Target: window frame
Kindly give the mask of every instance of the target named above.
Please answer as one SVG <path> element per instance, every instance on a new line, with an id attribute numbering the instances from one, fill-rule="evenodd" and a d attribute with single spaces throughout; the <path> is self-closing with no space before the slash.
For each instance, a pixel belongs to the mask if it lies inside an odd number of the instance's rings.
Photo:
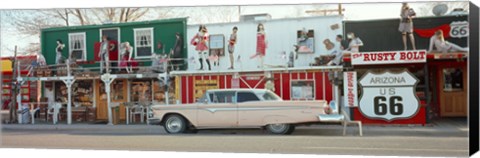
<path id="1" fill-rule="evenodd" d="M 262 101 L 262 98 L 258 96 L 255 92 L 249 91 L 240 91 L 236 92 L 236 95 L 235 102 L 238 103 L 253 102 L 258 101 L 256 102 L 261 101 Z M 252 101 L 253 100 L 239 102 L 238 100 L 240 97 L 239 98 L 239 93 L 249 93 L 254 95 L 258 100 Z"/>
<path id="2" fill-rule="evenodd" d="M 154 29 L 153 27 L 149 27 L 147 28 L 137 28 L 133 29 L 134 35 L 134 49 L 135 59 L 146 59 L 151 58 L 152 53 L 153 55 L 154 53 Z M 150 31 L 150 40 L 151 40 L 150 44 L 151 50 L 151 54 L 150 56 L 138 56 L 138 48 L 142 48 L 143 47 L 139 47 L 137 43 L 137 32 L 144 31 L 146 30 Z"/>
<path id="3" fill-rule="evenodd" d="M 69 58 L 70 60 L 73 51 L 82 50 L 83 52 L 82 59 L 78 59 L 75 61 L 87 61 L 87 57 L 86 42 L 86 32 L 77 32 L 73 33 L 68 33 L 68 37 L 69 53 Z M 74 45 L 70 42 L 73 42 L 72 39 L 73 36 L 77 36 L 75 35 L 82 35 L 83 37 L 83 44 L 82 49 L 73 49 Z"/>
<path id="4" fill-rule="evenodd" d="M 315 100 L 316 98 L 317 97 L 315 91 L 316 93 L 316 84 L 315 80 L 311 79 L 297 79 L 295 80 L 291 80 L 290 83 L 290 99 L 293 100 L 297 101 L 298 100 Z M 312 87 L 312 91 L 313 95 L 312 98 L 295 98 L 293 92 L 293 86 L 294 82 L 311 82 L 313 84 Z"/>
<path id="5" fill-rule="evenodd" d="M 215 92 L 210 92 L 208 98 L 209 96 L 209 103 L 212 104 L 236 104 L 237 102 L 237 92 L 233 91 L 213 91 Z M 214 102 L 214 99 L 217 95 L 217 93 L 221 93 L 225 94 L 229 93 L 233 94 L 232 97 L 233 97 L 231 102 L 224 102 L 222 103 L 218 102 Z M 213 98 L 210 97 L 210 93 L 213 97 Z"/>

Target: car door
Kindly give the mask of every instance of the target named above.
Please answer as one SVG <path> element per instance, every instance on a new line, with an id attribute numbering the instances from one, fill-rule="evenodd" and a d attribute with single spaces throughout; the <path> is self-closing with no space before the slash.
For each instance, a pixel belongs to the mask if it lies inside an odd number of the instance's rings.
<path id="1" fill-rule="evenodd" d="M 256 126 L 262 123 L 263 118 L 265 111 L 264 106 L 259 105 L 260 99 L 255 93 L 248 91 L 239 91 L 241 92 L 237 92 L 237 96 L 238 116 L 238 125 L 243 127 Z"/>
<path id="2" fill-rule="evenodd" d="M 235 91 L 218 91 L 216 92 L 208 92 L 208 102 L 199 103 L 198 108 L 197 114 L 198 124 L 199 127 L 237 127 L 237 107 L 235 103 Z"/>

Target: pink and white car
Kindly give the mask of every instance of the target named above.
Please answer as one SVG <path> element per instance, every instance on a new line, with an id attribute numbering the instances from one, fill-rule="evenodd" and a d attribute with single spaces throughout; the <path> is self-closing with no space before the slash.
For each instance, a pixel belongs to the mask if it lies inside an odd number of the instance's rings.
<path id="1" fill-rule="evenodd" d="M 269 90 L 259 89 L 223 89 L 221 90 L 207 90 L 205 94 L 196 103 L 180 105 L 157 105 L 152 107 L 154 117 L 165 129 L 169 133 L 180 133 L 195 132 L 199 129 L 226 128 L 264 128 L 269 132 L 273 134 L 289 134 L 293 132 L 296 125 L 320 122 L 318 115 L 324 114 L 327 107 L 327 101 L 284 101 L 277 95 Z"/>

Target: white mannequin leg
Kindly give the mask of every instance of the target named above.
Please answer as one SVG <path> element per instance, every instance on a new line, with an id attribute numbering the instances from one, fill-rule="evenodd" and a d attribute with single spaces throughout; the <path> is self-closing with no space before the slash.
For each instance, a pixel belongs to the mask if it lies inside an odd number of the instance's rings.
<path id="1" fill-rule="evenodd" d="M 258 67 L 263 68 L 264 66 L 264 59 L 263 61 L 264 56 L 263 55 L 259 55 L 260 66 Z"/>
<path id="2" fill-rule="evenodd" d="M 458 51 L 468 52 L 469 50 L 469 48 L 464 48 L 452 43 L 449 43 L 451 48 L 450 51 L 455 51 L 453 52 Z"/>

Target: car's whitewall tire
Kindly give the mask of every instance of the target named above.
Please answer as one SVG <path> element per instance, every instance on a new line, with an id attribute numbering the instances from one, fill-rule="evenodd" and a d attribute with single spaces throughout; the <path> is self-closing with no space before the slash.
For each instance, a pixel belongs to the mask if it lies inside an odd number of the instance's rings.
<path id="1" fill-rule="evenodd" d="M 166 120 L 164 124 L 164 129 L 165 127 L 166 132 L 173 134 L 178 134 L 183 133 L 186 131 L 187 127 L 187 121 L 182 117 L 178 115 L 170 115 L 166 117 Z"/>

